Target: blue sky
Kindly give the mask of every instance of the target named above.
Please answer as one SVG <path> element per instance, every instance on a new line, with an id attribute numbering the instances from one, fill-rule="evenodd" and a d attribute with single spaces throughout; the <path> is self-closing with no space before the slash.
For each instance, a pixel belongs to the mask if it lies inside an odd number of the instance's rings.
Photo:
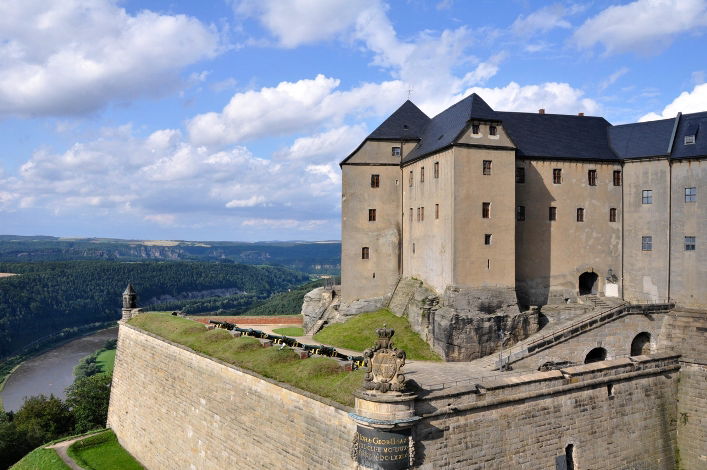
<path id="1" fill-rule="evenodd" d="M 496 109 L 601 115 L 614 124 L 669 117 L 679 112 L 707 111 L 707 0 L 657 0 L 576 2 L 423 0 L 214 0 L 210 1 L 2 0 L 0 14 L 0 234 L 207 240 L 319 240 L 340 238 L 340 172 L 337 163 L 409 96 L 430 117 L 474 91 Z"/>

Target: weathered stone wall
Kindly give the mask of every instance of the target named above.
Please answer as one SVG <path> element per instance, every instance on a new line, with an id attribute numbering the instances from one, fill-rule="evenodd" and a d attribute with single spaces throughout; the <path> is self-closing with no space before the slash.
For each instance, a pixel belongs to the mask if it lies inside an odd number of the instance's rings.
<path id="1" fill-rule="evenodd" d="M 574 468 L 583 470 L 652 469 L 673 470 L 676 452 L 676 402 L 678 379 L 676 357 L 642 358 L 637 363 L 624 359 L 570 368 L 562 372 L 554 371 L 504 379 L 469 387 L 438 391 L 418 401 L 417 414 L 427 415 L 415 430 L 419 469 L 526 470 L 567 468 L 556 464 L 565 462 L 565 449 L 573 444 Z"/>
<path id="2" fill-rule="evenodd" d="M 123 446 L 149 470 L 254 468 L 301 469 L 344 469 L 354 467 L 349 452 L 355 427 L 345 408 L 274 383 L 126 325 L 121 325 L 108 421 Z"/>
<path id="3" fill-rule="evenodd" d="M 680 451 L 680 466 L 677 470 L 699 470 L 707 467 L 707 365 L 699 364 L 683 363 L 680 374 L 678 409 L 678 417 L 677 438 Z"/>

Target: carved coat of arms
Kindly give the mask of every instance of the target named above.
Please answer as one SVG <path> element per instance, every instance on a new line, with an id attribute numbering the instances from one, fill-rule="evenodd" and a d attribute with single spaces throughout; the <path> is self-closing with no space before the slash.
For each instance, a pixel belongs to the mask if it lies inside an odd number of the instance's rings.
<path id="1" fill-rule="evenodd" d="M 400 372 L 405 363 L 406 356 L 405 352 L 394 347 L 391 340 L 394 333 L 393 328 L 386 328 L 385 324 L 384 327 L 376 330 L 378 338 L 374 347 L 365 350 L 363 354 L 365 359 L 366 374 L 364 378 L 363 388 L 367 390 L 377 390 L 384 393 L 390 391 L 403 391 L 405 388 L 406 380 L 404 375 Z"/>

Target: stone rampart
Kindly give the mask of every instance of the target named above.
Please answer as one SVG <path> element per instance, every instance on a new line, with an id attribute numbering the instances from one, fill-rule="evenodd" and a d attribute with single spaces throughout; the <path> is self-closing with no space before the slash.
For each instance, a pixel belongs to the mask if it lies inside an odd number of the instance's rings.
<path id="1" fill-rule="evenodd" d="M 356 426 L 348 416 L 349 409 L 271 381 L 129 326 L 121 324 L 108 420 L 109 425 L 115 432 L 121 444 L 149 470 L 251 468 L 294 469 L 346 469 L 354 466 L 349 453 Z"/>

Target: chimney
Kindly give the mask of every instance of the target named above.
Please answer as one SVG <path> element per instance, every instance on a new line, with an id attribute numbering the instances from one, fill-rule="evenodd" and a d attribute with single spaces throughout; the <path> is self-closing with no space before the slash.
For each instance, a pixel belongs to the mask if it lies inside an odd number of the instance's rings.
<path id="1" fill-rule="evenodd" d="M 579 116 L 581 117 L 584 116 L 584 112 L 579 112 L 578 115 Z"/>
<path id="2" fill-rule="evenodd" d="M 545 114 L 545 110 L 546 109 L 542 108 L 538 110 L 538 113 L 541 114 Z"/>

